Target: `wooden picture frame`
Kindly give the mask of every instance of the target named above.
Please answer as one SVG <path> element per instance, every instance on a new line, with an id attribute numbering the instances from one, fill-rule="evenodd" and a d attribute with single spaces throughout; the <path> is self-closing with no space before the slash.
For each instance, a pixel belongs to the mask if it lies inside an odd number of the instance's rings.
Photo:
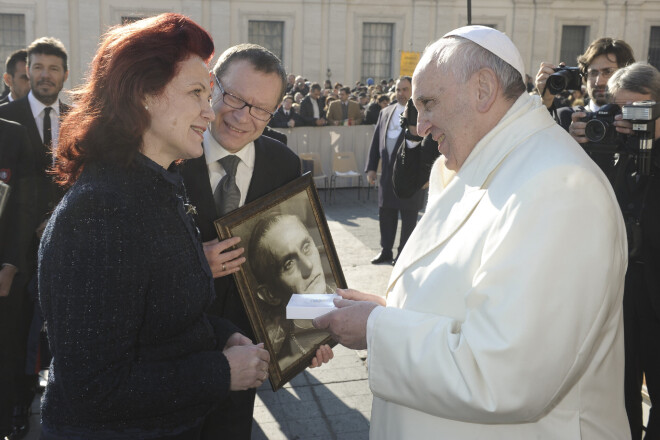
<path id="1" fill-rule="evenodd" d="M 292 293 L 334 293 L 335 287 L 346 288 L 346 283 L 311 173 L 307 173 L 278 189 L 242 207 L 215 221 L 215 225 L 220 241 L 235 236 L 241 237 L 240 247 L 244 248 L 246 261 L 234 275 L 242 301 L 258 342 L 262 342 L 270 354 L 269 377 L 274 392 L 310 365 L 318 347 L 324 343 L 332 346 L 336 344 L 327 332 L 314 329 L 311 325 L 311 320 L 286 320 L 286 306 Z"/>

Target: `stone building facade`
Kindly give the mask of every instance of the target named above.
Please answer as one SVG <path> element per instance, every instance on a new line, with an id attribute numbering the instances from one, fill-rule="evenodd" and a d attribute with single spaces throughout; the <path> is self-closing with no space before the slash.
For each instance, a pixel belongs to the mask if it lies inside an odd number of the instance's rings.
<path id="1" fill-rule="evenodd" d="M 107 28 L 125 21 L 169 11 L 186 14 L 210 31 L 216 44 L 216 52 L 220 53 L 227 47 L 242 42 L 257 42 L 268 46 L 279 53 L 288 71 L 302 75 L 313 81 L 331 80 L 351 84 L 370 76 L 379 79 L 399 76 L 401 51 L 422 51 L 427 44 L 455 27 L 467 24 L 467 2 L 462 0 L 198 0 L 0 0 L 0 56 L 4 57 L 15 48 L 21 47 L 41 36 L 53 36 L 62 40 L 70 54 L 70 74 L 67 87 L 75 86 L 81 82 L 101 36 Z M 593 39 L 603 36 L 622 38 L 632 45 L 638 60 L 650 59 L 656 66 L 660 65 L 660 0 L 477 0 L 473 0 L 471 13 L 472 23 L 493 26 L 509 35 L 521 51 L 528 73 L 534 76 L 541 61 L 562 61 L 575 66 L 575 58 Z"/>

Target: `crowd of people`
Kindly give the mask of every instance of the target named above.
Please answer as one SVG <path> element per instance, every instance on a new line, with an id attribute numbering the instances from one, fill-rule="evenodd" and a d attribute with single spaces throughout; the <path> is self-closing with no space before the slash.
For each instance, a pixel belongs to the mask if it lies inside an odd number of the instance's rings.
<path id="1" fill-rule="evenodd" d="M 39 369 L 50 368 L 41 408 L 41 439 L 250 439 L 256 389 L 277 365 L 286 369 L 300 352 L 308 352 L 312 368 L 331 361 L 334 352 L 322 342 L 327 334 L 346 347 L 368 350 L 369 383 L 374 395 L 370 434 L 373 439 L 482 438 L 641 439 L 660 439 L 659 411 L 652 407 L 646 428 L 642 426 L 641 391 L 644 376 L 651 400 L 658 398 L 660 315 L 660 196 L 657 103 L 660 99 L 660 72 L 646 63 L 636 63 L 630 46 L 621 40 L 600 37 L 578 59 L 580 89 L 565 91 L 576 105 L 568 107 L 545 86 L 560 65 L 544 61 L 531 85 L 518 49 L 504 33 L 481 25 L 456 28 L 426 48 L 412 76 L 346 87 L 326 81 L 323 86 L 285 72 L 280 59 L 261 46 L 243 43 L 224 50 L 213 67 L 208 66 L 215 49 L 209 33 L 184 15 L 167 13 L 110 29 L 104 36 L 84 84 L 73 92 L 73 106 L 62 103 L 59 96 L 68 75 L 68 53 L 60 40 L 44 37 L 8 57 L 4 79 L 10 91 L 0 109 L 0 179 L 12 189 L 0 216 L 0 438 L 14 440 L 25 436 Z M 382 248 L 372 264 L 395 264 L 385 296 L 338 288 L 337 309 L 303 325 L 266 314 L 266 325 L 278 348 L 259 342 L 233 277 L 245 262 L 261 285 L 259 299 L 278 311 L 292 293 L 333 289 L 322 270 L 321 257 L 303 220 L 282 212 L 259 219 L 253 237 L 218 240 L 214 221 L 301 176 L 300 159 L 267 128 L 365 124 L 376 125 L 365 172 L 371 182 L 379 177 L 379 216 Z M 606 121 L 615 141 L 605 146 L 590 138 L 586 125 L 606 105 L 631 106 L 640 102 L 652 109 L 647 122 L 618 113 Z M 428 206 L 418 224 L 422 187 L 429 187 Z M 392 252 L 399 215 L 403 226 L 396 259 Z"/>
<path id="2" fill-rule="evenodd" d="M 345 125 L 376 124 L 380 111 L 391 103 L 396 101 L 394 79 L 382 80 L 376 84 L 373 78 L 367 78 L 366 84 L 359 81 L 352 88 L 337 82 L 333 85 L 329 79 L 322 84 L 308 81 L 300 75 L 288 74 L 286 93 L 269 126 L 275 128 L 289 128 L 305 126 L 329 126 Z"/>

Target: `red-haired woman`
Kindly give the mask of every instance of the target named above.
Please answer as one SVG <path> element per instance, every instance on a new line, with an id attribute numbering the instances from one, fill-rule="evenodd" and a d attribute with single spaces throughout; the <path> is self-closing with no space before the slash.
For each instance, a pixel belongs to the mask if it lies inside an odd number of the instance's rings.
<path id="1" fill-rule="evenodd" d="M 62 124 L 55 171 L 60 183 L 71 187 L 51 217 L 43 237 L 39 255 L 40 300 L 48 330 L 53 359 L 42 407 L 42 439 L 197 439 L 202 417 L 231 391 L 259 386 L 266 378 L 268 354 L 262 347 L 252 345 L 231 323 L 206 316 L 203 312 L 214 296 L 212 275 L 202 248 L 180 176 L 169 168 L 175 161 L 202 155 L 202 135 L 214 115 L 210 106 L 211 86 L 207 65 L 214 51 L 210 35 L 187 17 L 175 14 L 165 14 L 109 30 L 94 59 L 87 84 L 77 94 L 77 105 Z"/>

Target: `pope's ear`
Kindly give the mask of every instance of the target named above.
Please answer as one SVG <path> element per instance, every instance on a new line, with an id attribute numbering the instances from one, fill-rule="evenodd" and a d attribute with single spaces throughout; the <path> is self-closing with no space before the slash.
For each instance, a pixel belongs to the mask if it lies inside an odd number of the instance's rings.
<path id="1" fill-rule="evenodd" d="M 260 299 L 266 303 L 271 306 L 277 306 L 281 304 L 282 300 L 274 294 L 268 286 L 264 284 L 260 284 L 256 290 L 257 295 Z"/>
<path id="2" fill-rule="evenodd" d="M 495 101 L 500 88 L 498 79 L 494 71 L 489 68 L 482 68 L 476 73 L 477 77 L 477 110 L 483 113 L 488 112 Z"/>

